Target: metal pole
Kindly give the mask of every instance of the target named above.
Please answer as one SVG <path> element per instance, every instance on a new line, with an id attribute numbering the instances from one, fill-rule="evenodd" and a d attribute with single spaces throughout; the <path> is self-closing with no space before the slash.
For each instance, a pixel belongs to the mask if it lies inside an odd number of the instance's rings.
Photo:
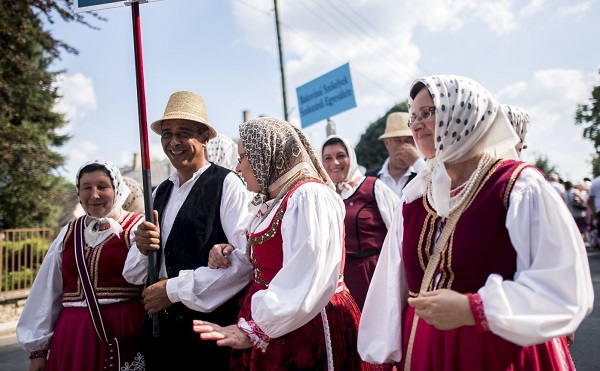
<path id="1" fill-rule="evenodd" d="M 276 27 L 278 46 L 280 67 L 282 91 L 283 103 L 284 117 L 285 121 L 288 121 L 288 114 L 286 94 L 286 87 L 285 80 L 284 65 L 282 48 L 280 31 L 279 22 L 278 10 L 277 5 L 277 0 L 274 0 L 274 9 L 275 15 Z"/>
<path id="2" fill-rule="evenodd" d="M 142 176 L 144 197 L 145 217 L 147 221 L 154 223 L 154 219 L 152 199 L 152 189 L 148 143 L 148 137 L 146 105 L 143 66 L 143 62 L 141 32 L 141 25 L 139 13 L 139 3 L 135 1 L 131 3 L 134 45 L 138 109 L 141 154 L 142 166 Z M 148 253 L 148 273 L 149 283 L 152 284 L 158 281 L 158 269 L 156 252 L 152 251 Z M 158 315 L 152 316 L 153 326 L 153 336 L 159 336 L 159 328 Z"/>

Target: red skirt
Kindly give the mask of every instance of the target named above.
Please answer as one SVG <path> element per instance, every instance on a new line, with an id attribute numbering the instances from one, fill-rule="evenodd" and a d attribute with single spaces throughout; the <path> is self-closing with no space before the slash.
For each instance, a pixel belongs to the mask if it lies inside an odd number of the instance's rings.
<path id="1" fill-rule="evenodd" d="M 233 351 L 231 369 L 236 370 L 266 371 L 287 370 L 328 370 L 331 366 L 335 370 L 345 371 L 362 370 L 370 370 L 369 365 L 361 360 L 357 350 L 356 342 L 360 312 L 348 291 L 344 289 L 334 295 L 325 308 L 327 323 L 324 323 L 320 314 L 301 327 L 281 337 L 271 340 L 265 352 L 252 348 L 241 351 Z M 245 320 L 251 319 L 250 310 L 251 295 L 258 290 L 258 286 L 251 286 L 248 291 L 244 300 L 240 314 Z M 331 348 L 333 358 L 328 360 L 326 334 L 325 329 L 329 330 L 327 334 Z"/>
<path id="2" fill-rule="evenodd" d="M 94 327 L 88 307 L 64 307 L 57 320 L 51 342 L 46 371 L 101 371 L 104 357 L 102 345 Z M 141 336 L 141 325 L 144 313 L 144 308 L 141 301 L 126 300 L 111 304 L 100 305 L 104 325 L 108 335 L 121 337 Z"/>
<path id="3" fill-rule="evenodd" d="M 506 340 L 490 332 L 481 332 L 473 326 L 464 326 L 454 330 L 444 331 L 436 329 L 419 318 L 413 346 L 411 361 L 411 370 L 428 370 L 445 371 L 458 370 L 465 371 L 474 370 L 497 371 L 534 371 L 575 370 L 566 341 L 564 337 L 533 346 L 522 347 Z M 398 370 L 404 370 L 408 342 L 413 321 L 414 307 L 407 306 L 403 314 L 403 358 L 398 365 Z"/>

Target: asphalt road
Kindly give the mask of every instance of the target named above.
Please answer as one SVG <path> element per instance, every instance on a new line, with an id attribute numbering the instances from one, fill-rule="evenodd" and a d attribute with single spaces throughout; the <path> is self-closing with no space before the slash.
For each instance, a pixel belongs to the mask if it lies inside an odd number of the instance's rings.
<path id="1" fill-rule="evenodd" d="M 570 349 L 575 366 L 578 371 L 600 371 L 600 260 L 600 250 L 596 249 L 588 253 L 595 295 L 594 310 L 591 314 L 581 325 L 576 333 L 575 342 Z M 28 352 L 24 350 L 18 345 L 15 334 L 0 337 L 0 371 L 26 371 L 28 368 Z"/>

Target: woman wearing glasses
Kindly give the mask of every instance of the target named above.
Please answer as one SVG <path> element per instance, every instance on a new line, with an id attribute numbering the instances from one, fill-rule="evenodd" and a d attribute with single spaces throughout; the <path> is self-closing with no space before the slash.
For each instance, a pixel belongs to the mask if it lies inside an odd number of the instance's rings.
<path id="1" fill-rule="evenodd" d="M 391 367 L 395 363 L 403 370 L 574 370 L 565 336 L 574 332 L 593 307 L 593 292 L 586 253 L 577 228 L 563 202 L 538 170 L 517 160 L 515 148 L 518 138 L 497 101 L 488 91 L 472 80 L 458 76 L 433 76 L 414 80 L 410 92 L 410 126 L 419 149 L 427 158 L 427 166 L 404 190 L 404 199 L 387 236 L 367 297 L 360 323 L 358 345 L 363 360 Z"/>
<path id="2" fill-rule="evenodd" d="M 253 202 L 261 207 L 247 228 L 246 257 L 252 265 L 253 274 L 242 303 L 238 323 L 223 327 L 203 321 L 194 321 L 194 330 L 204 340 L 217 340 L 217 345 L 243 350 L 232 357 L 231 370 L 355 370 L 368 369 L 368 365 L 361 361 L 356 349 L 356 341 L 360 312 L 344 284 L 342 274 L 344 267 L 343 229 L 344 205 L 308 140 L 300 130 L 287 122 L 272 118 L 264 117 L 241 124 L 238 148 L 240 162 L 236 169 L 244 177 L 248 190 L 258 193 Z M 241 264 L 231 253 L 232 247 L 228 245 L 221 249 L 212 249 L 208 266 L 222 268 Z M 230 263 L 221 253 L 232 257 Z"/>

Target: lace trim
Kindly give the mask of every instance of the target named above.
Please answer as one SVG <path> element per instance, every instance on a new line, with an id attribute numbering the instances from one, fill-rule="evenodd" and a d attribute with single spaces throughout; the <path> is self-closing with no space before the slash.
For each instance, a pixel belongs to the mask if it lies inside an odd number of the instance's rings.
<path id="1" fill-rule="evenodd" d="M 243 318 L 240 318 L 238 322 L 238 328 L 245 332 L 249 338 L 254 348 L 258 349 L 264 353 L 271 340 L 271 338 L 265 333 L 263 331 L 254 320 L 247 321 Z"/>
<path id="2" fill-rule="evenodd" d="M 469 302 L 475 321 L 475 325 L 477 329 L 481 332 L 485 332 L 490 331 L 489 324 L 485 316 L 483 303 L 480 294 L 472 294 L 468 293 L 467 295 Z"/>
<path id="3" fill-rule="evenodd" d="M 30 352 L 29 357 L 29 359 L 42 358 L 46 358 L 48 353 L 48 352 L 47 348 L 46 350 L 39 350 Z"/>
<path id="4" fill-rule="evenodd" d="M 321 310 L 321 318 L 323 323 L 326 349 L 328 362 L 328 370 L 334 370 L 333 354 L 331 336 L 330 331 L 329 324 L 326 312 L 326 308 Z"/>

